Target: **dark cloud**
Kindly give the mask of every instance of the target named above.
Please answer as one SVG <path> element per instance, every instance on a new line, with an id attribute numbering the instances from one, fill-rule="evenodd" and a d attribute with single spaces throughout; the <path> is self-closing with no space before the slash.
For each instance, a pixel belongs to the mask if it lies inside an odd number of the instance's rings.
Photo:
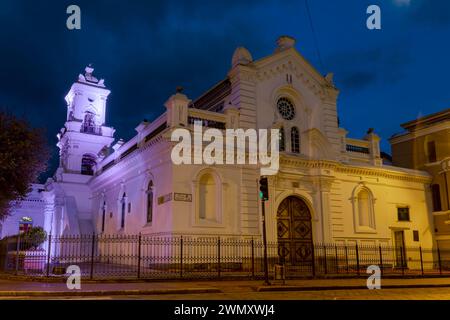
<path id="1" fill-rule="evenodd" d="M 340 82 L 342 83 L 344 88 L 346 88 L 361 89 L 366 87 L 375 82 L 377 79 L 376 75 L 373 73 L 361 71 L 352 73 L 345 76 Z"/>
<path id="2" fill-rule="evenodd" d="M 335 72 L 337 85 L 343 90 L 361 90 L 376 84 L 384 84 L 388 85 L 400 81 L 405 75 L 405 71 L 412 60 L 407 46 L 400 47 L 391 45 L 385 45 L 385 47 L 374 47 L 369 49 L 352 51 L 341 52 L 327 58 L 332 70 Z"/>
<path id="3" fill-rule="evenodd" d="M 449 25 L 450 23 L 450 1 L 446 0 L 422 0 L 418 2 L 412 1 L 412 9 L 410 17 L 413 23 L 418 23 L 426 25 L 436 26 Z"/>

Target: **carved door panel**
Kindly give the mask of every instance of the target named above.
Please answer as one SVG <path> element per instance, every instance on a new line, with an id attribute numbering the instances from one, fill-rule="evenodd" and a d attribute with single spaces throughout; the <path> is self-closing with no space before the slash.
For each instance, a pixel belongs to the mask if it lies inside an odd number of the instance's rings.
<path id="1" fill-rule="evenodd" d="M 311 215 L 309 209 L 303 200 L 292 196 L 285 199 L 280 205 L 277 212 L 278 252 L 281 262 L 294 265 L 304 264 L 306 262 L 312 262 L 312 255 L 313 251 L 312 244 L 312 230 Z"/>

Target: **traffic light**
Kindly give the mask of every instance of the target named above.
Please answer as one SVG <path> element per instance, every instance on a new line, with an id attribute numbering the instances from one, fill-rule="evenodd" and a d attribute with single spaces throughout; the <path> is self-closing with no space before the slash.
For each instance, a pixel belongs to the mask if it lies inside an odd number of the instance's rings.
<path id="1" fill-rule="evenodd" d="M 261 177 L 259 181 L 260 187 L 260 192 L 259 194 L 261 199 L 264 200 L 264 201 L 269 199 L 268 185 L 268 181 L 267 177 Z"/>

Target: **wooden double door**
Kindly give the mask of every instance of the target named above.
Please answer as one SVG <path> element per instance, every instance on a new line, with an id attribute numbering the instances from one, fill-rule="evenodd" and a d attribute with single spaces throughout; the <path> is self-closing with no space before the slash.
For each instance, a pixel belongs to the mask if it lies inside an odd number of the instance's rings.
<path id="1" fill-rule="evenodd" d="M 277 212 L 277 228 L 278 250 L 278 254 L 281 262 L 290 265 L 303 265 L 312 263 L 313 257 L 313 246 L 312 229 L 311 214 L 309 208 L 303 200 L 294 196 L 290 196 L 283 200 L 279 206 Z"/>

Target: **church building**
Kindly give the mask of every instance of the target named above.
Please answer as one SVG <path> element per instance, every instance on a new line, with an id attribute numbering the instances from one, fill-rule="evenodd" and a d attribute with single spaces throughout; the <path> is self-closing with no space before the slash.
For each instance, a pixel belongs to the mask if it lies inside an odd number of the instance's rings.
<path id="1" fill-rule="evenodd" d="M 104 80 L 95 78 L 93 68 L 87 67 L 66 95 L 67 119 L 59 134 L 60 164 L 53 178 L 49 179 L 42 194 L 45 205 L 43 211 L 45 230 L 53 235 L 104 234 L 139 234 L 160 236 L 225 237 L 244 239 L 262 237 L 262 206 L 259 195 L 260 165 L 174 164 L 170 153 L 177 142 L 171 141 L 171 133 L 180 127 L 192 130 L 194 122 L 200 121 L 205 128 L 225 129 L 279 129 L 279 169 L 277 174 L 268 176 L 269 198 L 265 203 L 268 242 L 277 243 L 283 255 L 293 263 L 310 255 L 312 243 L 411 246 L 434 247 L 434 232 L 430 188 L 432 176 L 425 171 L 391 165 L 382 158 L 379 145 L 380 137 L 371 129 L 360 139 L 350 137 L 349 132 L 339 126 L 337 108 L 338 89 L 334 86 L 332 73 L 322 76 L 295 48 L 295 39 L 282 35 L 271 55 L 255 60 L 247 49 L 239 46 L 233 54 L 229 71 L 220 81 L 199 97 L 192 100 L 179 90 L 165 102 L 166 111 L 151 122 L 143 121 L 136 126 L 136 135 L 128 141 L 114 139 L 115 130 L 105 122 L 109 91 Z"/>

